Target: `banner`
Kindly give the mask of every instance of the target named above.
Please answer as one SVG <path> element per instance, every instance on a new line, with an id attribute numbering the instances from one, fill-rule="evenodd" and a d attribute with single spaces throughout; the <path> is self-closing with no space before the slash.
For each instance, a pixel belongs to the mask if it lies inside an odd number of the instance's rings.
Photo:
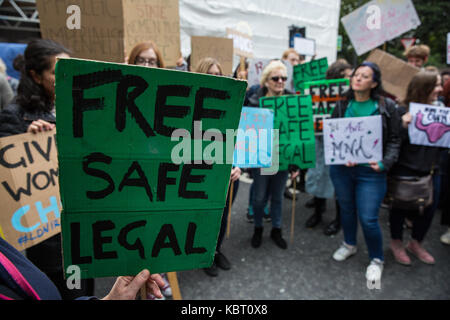
<path id="1" fill-rule="evenodd" d="M 271 110 L 252 107 L 243 107 L 240 120 L 236 142 L 233 165 L 240 168 L 257 168 L 270 167 L 272 164 L 272 149 L 274 116 Z"/>
<path id="2" fill-rule="evenodd" d="M 398 0 L 394 1 L 374 0 L 369 2 L 342 18 L 341 21 L 347 33 L 358 56 L 362 55 L 386 42 L 391 40 L 412 29 L 416 29 L 421 24 L 417 13 L 411 0 Z"/>
<path id="3" fill-rule="evenodd" d="M 322 80 L 304 83 L 304 91 L 305 95 L 312 95 L 314 128 L 316 136 L 323 134 L 323 120 L 330 117 L 338 101 L 342 100 L 344 98 L 344 94 L 349 88 L 349 79 L 334 79 L 330 80 Z"/>
<path id="4" fill-rule="evenodd" d="M 366 164 L 372 161 L 381 161 L 383 157 L 382 142 L 382 123 L 381 116 L 371 116 L 369 117 L 335 118 L 331 119 L 325 119 L 323 131 L 324 139 L 325 163 L 327 165 L 347 164 L 349 162 Z"/>
<path id="5" fill-rule="evenodd" d="M 366 61 L 375 63 L 379 66 L 382 76 L 382 81 L 383 89 L 390 94 L 396 97 L 398 101 L 402 101 L 406 96 L 407 87 L 412 79 L 420 70 L 414 66 L 410 65 L 404 61 L 390 54 L 378 49 L 376 49 L 370 53 Z"/>
<path id="6" fill-rule="evenodd" d="M 442 107 L 437 107 L 423 104 L 411 103 L 409 109 L 413 119 L 408 128 L 409 137 L 412 144 L 436 147 L 450 148 L 450 108 Z"/>
<path id="7" fill-rule="evenodd" d="M 322 58 L 317 60 L 313 60 L 307 63 L 300 64 L 294 67 L 294 90 L 297 92 L 303 92 L 304 88 L 304 83 L 319 80 L 325 79 L 326 75 L 326 72 L 328 68 L 328 58 Z"/>
<path id="8" fill-rule="evenodd" d="M 60 193 L 63 206 L 62 225 L 64 265 L 80 265 L 82 278 L 89 278 L 138 274 L 144 267 L 156 273 L 209 267 L 213 260 L 230 178 L 235 139 L 227 134 L 227 130 L 237 130 L 247 83 L 230 78 L 169 70 L 73 59 L 62 59 L 56 65 L 56 98 L 58 155 L 60 167 Z"/>
<path id="9" fill-rule="evenodd" d="M 200 60 L 204 58 L 209 57 L 216 59 L 221 65 L 224 75 L 229 76 L 233 74 L 233 51 L 234 53 L 233 39 L 212 37 L 208 37 L 193 36 L 191 39 L 191 46 L 192 50 L 191 55 L 191 62 L 192 70 L 195 71 Z"/>
<path id="10" fill-rule="evenodd" d="M 59 173 L 55 140 L 55 131 L 42 133 L 34 134 L 28 133 L 10 136 L 0 139 L 0 175 L 1 179 L 0 194 L 2 201 L 2 211 L 0 215 L 0 236 L 17 249 L 21 251 L 39 243 L 61 232 L 60 221 L 60 212 L 61 208 L 59 192 L 58 177 Z"/>
<path id="11" fill-rule="evenodd" d="M 279 131 L 279 143 L 274 145 L 273 153 L 279 152 L 279 170 L 288 170 L 289 165 L 296 165 L 303 169 L 315 167 L 315 141 L 312 114 L 312 103 L 311 96 L 291 95 L 290 96 L 266 97 L 260 99 L 260 107 L 264 108 L 268 108 L 274 112 L 274 129 Z"/>
<path id="12" fill-rule="evenodd" d="M 77 0 L 37 0 L 36 4 L 39 14 L 40 26 L 42 38 L 56 41 L 64 45 L 73 52 L 72 56 L 78 58 L 91 59 L 121 63 L 125 61 L 125 57 L 129 55 L 133 47 L 140 42 L 151 40 L 156 43 L 162 54 L 166 66 L 175 66 L 181 54 L 180 43 L 180 31 L 179 0 L 97 0 L 93 1 Z"/>

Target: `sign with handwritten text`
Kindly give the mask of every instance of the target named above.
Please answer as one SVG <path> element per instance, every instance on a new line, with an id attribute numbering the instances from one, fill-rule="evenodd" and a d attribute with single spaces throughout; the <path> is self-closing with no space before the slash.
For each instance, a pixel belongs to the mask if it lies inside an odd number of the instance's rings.
<path id="1" fill-rule="evenodd" d="M 413 120 L 409 126 L 408 131 L 411 143 L 412 144 L 437 147 L 450 148 L 450 108 L 440 107 L 414 103 L 410 103 L 410 112 L 413 117 Z"/>
<path id="2" fill-rule="evenodd" d="M 345 29 L 358 56 L 363 54 L 381 45 L 385 42 L 391 40 L 412 29 L 416 28 L 420 25 L 420 21 L 412 1 L 408 0 L 384 1 L 386 0 L 372 0 L 349 14 L 343 17 L 341 21 Z"/>
<path id="3" fill-rule="evenodd" d="M 325 79 L 326 75 L 326 72 L 328 68 L 328 58 L 320 58 L 322 59 L 315 60 L 295 66 L 293 74 L 294 78 L 293 85 L 294 83 L 294 88 L 296 92 L 303 92 L 304 88 L 304 84 L 307 82 L 321 80 Z"/>
<path id="4" fill-rule="evenodd" d="M 308 82 L 304 83 L 305 95 L 311 95 L 313 104 L 313 113 L 314 127 L 316 135 L 322 135 L 323 129 L 323 120 L 330 117 L 338 101 L 342 100 L 344 98 L 344 94 L 349 88 L 349 79 L 333 79 L 329 80 L 323 80 Z"/>
<path id="5" fill-rule="evenodd" d="M 381 161 L 383 152 L 382 147 L 382 121 L 381 116 L 377 116 L 329 119 L 325 119 L 323 131 L 324 139 L 324 144 L 325 164 L 332 165 L 345 164 L 349 162 L 356 163 L 367 163 L 373 161 Z"/>
<path id="6" fill-rule="evenodd" d="M 242 168 L 261 168 L 270 167 L 272 163 L 272 143 L 273 137 L 272 133 L 274 122 L 273 110 L 251 107 L 243 107 L 236 140 L 233 165 Z"/>
<path id="7" fill-rule="evenodd" d="M 57 153 L 55 141 L 55 131 L 36 134 L 27 133 L 0 138 L 0 198 L 2 202 L 2 211 L 0 215 L 0 236 L 17 249 L 21 251 L 39 243 L 61 232 L 60 221 L 60 214 L 61 208 L 59 190 Z"/>

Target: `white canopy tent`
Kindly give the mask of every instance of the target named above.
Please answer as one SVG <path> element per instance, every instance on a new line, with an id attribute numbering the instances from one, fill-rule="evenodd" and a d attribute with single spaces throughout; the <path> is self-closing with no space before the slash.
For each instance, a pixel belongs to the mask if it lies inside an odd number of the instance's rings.
<path id="1" fill-rule="evenodd" d="M 180 0 L 180 26 L 181 48 L 183 56 L 189 55 L 191 51 L 190 36 L 203 36 L 226 37 L 226 28 L 232 28 L 252 35 L 254 50 L 254 56 L 258 58 L 281 58 L 282 53 L 289 47 L 289 26 L 294 25 L 300 27 L 306 27 L 306 37 L 316 40 L 316 58 L 328 57 L 329 65 L 336 60 L 337 52 L 337 39 L 339 23 L 340 6 L 341 0 L 286 0 L 282 1 L 266 0 Z"/>

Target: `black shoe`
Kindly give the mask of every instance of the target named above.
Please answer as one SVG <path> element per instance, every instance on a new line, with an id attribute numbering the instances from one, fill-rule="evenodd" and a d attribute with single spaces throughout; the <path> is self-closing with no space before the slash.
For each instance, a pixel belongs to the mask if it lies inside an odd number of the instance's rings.
<path id="1" fill-rule="evenodd" d="M 253 248 L 259 248 L 262 242 L 262 238 L 263 228 L 261 227 L 255 227 L 254 232 L 254 233 L 251 240 L 251 244 Z"/>
<path id="2" fill-rule="evenodd" d="M 217 266 L 215 262 L 214 261 L 210 268 L 203 268 L 204 272 L 209 276 L 214 277 L 218 276 L 218 270 Z"/>
<path id="3" fill-rule="evenodd" d="M 224 270 L 230 270 L 231 268 L 231 264 L 227 258 L 220 252 L 217 252 L 215 255 L 214 262 L 218 267 Z"/>
<path id="4" fill-rule="evenodd" d="M 324 230 L 324 234 L 328 236 L 333 235 L 339 232 L 340 228 L 340 222 L 336 220 L 333 220 Z"/>
<path id="5" fill-rule="evenodd" d="M 305 227 L 308 228 L 313 228 L 318 225 L 321 221 L 321 214 L 319 214 L 316 212 L 315 212 L 308 218 L 305 224 Z"/>
<path id="6" fill-rule="evenodd" d="M 271 234 L 271 238 L 275 243 L 277 246 L 283 249 L 287 249 L 287 244 L 285 240 L 282 237 L 280 228 L 272 228 Z"/>
<path id="7" fill-rule="evenodd" d="M 315 204 L 315 197 L 312 198 L 305 203 L 305 207 L 308 208 L 314 208 Z"/>

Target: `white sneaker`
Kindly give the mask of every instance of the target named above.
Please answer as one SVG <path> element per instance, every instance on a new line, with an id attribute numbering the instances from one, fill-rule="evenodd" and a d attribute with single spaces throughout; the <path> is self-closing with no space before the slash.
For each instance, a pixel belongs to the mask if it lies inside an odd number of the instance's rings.
<path id="1" fill-rule="evenodd" d="M 448 228 L 447 232 L 443 234 L 440 238 L 440 241 L 445 244 L 450 245 L 450 228 Z"/>
<path id="2" fill-rule="evenodd" d="M 341 246 L 333 255 L 333 259 L 337 261 L 343 261 L 355 254 L 356 254 L 357 250 L 357 248 L 358 247 L 349 245 L 344 242 L 343 242 Z"/>
<path id="3" fill-rule="evenodd" d="M 379 283 L 380 281 L 384 266 L 384 262 L 379 259 L 375 258 L 371 262 L 366 271 L 366 278 L 368 282 L 375 283 Z"/>

